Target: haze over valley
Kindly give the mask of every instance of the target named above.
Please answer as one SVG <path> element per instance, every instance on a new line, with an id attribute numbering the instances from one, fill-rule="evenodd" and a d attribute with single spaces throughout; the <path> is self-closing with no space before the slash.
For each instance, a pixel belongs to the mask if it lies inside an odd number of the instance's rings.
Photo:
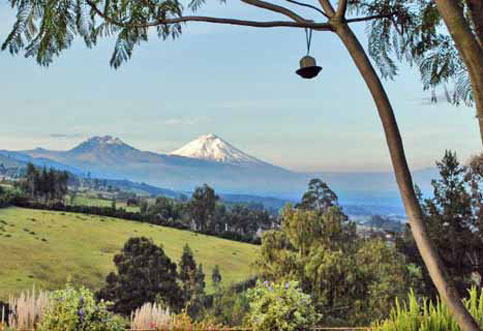
<path id="1" fill-rule="evenodd" d="M 341 202 L 349 214 L 358 215 L 369 215 L 378 214 L 404 216 L 404 212 L 392 173 L 388 172 L 321 172 L 311 173 L 295 172 L 269 163 L 247 154 L 215 134 L 212 133 L 198 137 L 170 153 L 163 154 L 141 150 L 124 142 L 121 138 L 109 136 L 94 136 L 68 150 L 62 151 L 47 150 L 40 146 L 36 149 L 20 151 L 0 151 L 0 163 L 5 168 L 14 168 L 27 162 L 68 171 L 80 176 L 129 181 L 146 184 L 174 192 L 192 192 L 195 187 L 206 183 L 216 189 L 218 193 L 229 196 L 233 195 L 242 200 L 258 199 L 263 197 L 279 200 L 276 205 L 281 206 L 288 201 L 297 201 L 306 189 L 309 180 L 317 177 L 327 182 L 338 194 Z M 419 184 L 425 193 L 431 193 L 429 189 L 430 180 L 435 174 L 434 168 L 414 172 L 415 182 Z"/>

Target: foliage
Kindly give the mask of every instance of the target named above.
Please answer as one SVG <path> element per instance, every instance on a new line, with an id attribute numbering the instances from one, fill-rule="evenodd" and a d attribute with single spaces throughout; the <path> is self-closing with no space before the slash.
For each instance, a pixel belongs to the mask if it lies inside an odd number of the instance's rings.
<path id="1" fill-rule="evenodd" d="M 187 306 L 187 311 L 191 318 L 195 319 L 199 317 L 204 305 L 205 293 L 205 276 L 201 264 L 197 266 L 192 251 L 188 245 L 184 245 L 183 252 L 179 266 L 179 278 L 181 282 L 182 297 L 185 306 Z"/>
<path id="2" fill-rule="evenodd" d="M 38 330 L 53 331 L 74 330 L 107 331 L 124 330 L 123 326 L 119 319 L 117 319 L 106 309 L 110 306 L 107 302 L 101 301 L 97 303 L 92 292 L 85 287 L 75 288 L 71 285 L 67 284 L 65 289 L 54 291 L 50 296 L 50 300 L 51 304 L 44 313 L 44 317 L 38 326 Z"/>
<path id="3" fill-rule="evenodd" d="M 213 224 L 212 222 L 215 211 L 216 201 L 219 199 L 212 188 L 205 184 L 201 187 L 197 187 L 194 192 L 192 198 L 188 204 L 189 211 L 191 216 L 195 222 L 196 226 L 200 231 L 204 231 L 209 228 L 213 228 Z"/>
<path id="4" fill-rule="evenodd" d="M 481 156 L 474 158 L 468 167 L 461 166 L 455 154 L 447 150 L 441 162 L 437 162 L 440 178 L 432 181 L 433 191 L 433 197 L 421 201 L 424 218 L 430 237 L 438 249 L 450 275 L 454 280 L 461 296 L 465 295 L 466 289 L 475 284 L 474 276 L 477 276 L 476 285 L 480 285 L 483 274 L 483 237 L 481 224 L 483 220 L 482 204 L 483 184 L 483 176 L 481 176 L 482 160 Z M 407 231 L 402 239 L 398 243 L 398 248 L 407 255 L 412 263 L 419 265 L 423 272 L 423 279 L 429 284 L 429 277 L 417 250 L 413 239 Z M 433 297 L 436 293 L 432 287 L 426 286 L 425 296 Z"/>
<path id="5" fill-rule="evenodd" d="M 17 202 L 22 199 L 22 194 L 20 190 L 15 188 L 5 188 L 1 186 L 0 187 L 0 208 L 4 208 L 16 203 Z"/>
<path id="6" fill-rule="evenodd" d="M 248 319 L 248 324 L 255 330 L 268 330 L 291 331 L 309 329 L 319 320 L 320 316 L 315 311 L 309 295 L 303 293 L 299 287 L 297 282 L 273 283 L 267 281 L 253 289 L 249 290 L 248 295 L 250 302 L 250 313 Z"/>
<path id="7" fill-rule="evenodd" d="M 52 169 L 48 170 L 44 167 L 41 171 L 32 164 L 30 162 L 27 166 L 26 175 L 24 180 L 20 182 L 20 187 L 29 198 L 36 201 L 42 200 L 44 203 L 60 201 L 63 202 L 68 191 L 67 185 L 69 177 L 68 173 L 64 171 L 59 171 Z"/>
<path id="8" fill-rule="evenodd" d="M 222 288 L 218 288 L 213 295 L 213 303 L 209 315 L 214 317 L 216 321 L 224 325 L 238 326 L 243 324 L 249 312 L 249 301 L 246 288 L 239 292 L 236 288 L 231 287 L 224 289 Z"/>
<path id="9" fill-rule="evenodd" d="M 365 324 L 376 318 L 383 318 L 389 314 L 390 304 L 397 296 L 407 292 L 410 279 L 404 256 L 386 243 L 379 239 L 364 240 L 357 237 L 354 225 L 337 205 L 329 207 L 325 212 L 314 209 L 295 209 L 288 205 L 282 212 L 282 231 L 268 231 L 263 234 L 261 251 L 255 266 L 261 278 L 273 282 L 297 281 L 304 292 L 311 295 L 314 307 L 323 315 L 323 324 L 330 325 Z"/>
<path id="10" fill-rule="evenodd" d="M 336 194 L 329 187 L 325 182 L 318 178 L 310 180 L 307 192 L 303 194 L 302 200 L 300 204 L 296 205 L 296 208 L 315 210 L 319 212 L 325 212 L 331 207 L 338 205 L 338 198 Z"/>
<path id="11" fill-rule="evenodd" d="M 113 302 L 113 309 L 115 312 L 127 315 L 147 302 L 153 302 L 157 299 L 161 298 L 171 309 L 176 310 L 180 308 L 182 304 L 182 298 L 181 291 L 177 283 L 177 279 L 176 264 L 172 262 L 165 254 L 162 248 L 157 246 L 150 240 L 144 237 L 130 238 L 125 244 L 121 253 L 114 256 L 114 262 L 117 269 L 117 273 L 111 272 L 106 279 L 107 284 L 99 293 L 100 297 Z"/>
<path id="12" fill-rule="evenodd" d="M 411 290 L 409 295 L 409 299 L 407 304 L 396 299 L 395 308 L 392 309 L 390 317 L 382 322 L 376 322 L 374 326 L 375 331 L 434 331 L 458 331 L 460 329 L 444 303 L 438 299 L 435 304 L 432 301 L 425 299 L 419 301 Z M 473 287 L 469 292 L 469 298 L 464 300 L 464 304 L 470 313 L 475 319 L 480 326 L 483 326 L 483 291 L 479 292 Z"/>
<path id="13" fill-rule="evenodd" d="M 446 99 L 453 104 L 457 104 L 461 102 L 472 103 L 473 98 L 467 70 L 457 50 L 454 42 L 448 32 L 434 2 L 430 0 L 418 0 L 414 1 L 396 0 L 379 1 L 375 0 L 350 0 L 349 5 L 349 11 L 360 14 L 381 16 L 381 19 L 367 21 L 368 45 L 369 53 L 383 76 L 392 79 L 397 75 L 398 70 L 397 61 L 405 61 L 411 65 L 417 66 L 420 72 L 424 89 L 433 89 L 437 86 L 443 86 Z M 464 11 L 468 14 L 469 8 L 466 1 L 460 1 Z M 447 89 L 446 84 L 453 84 L 453 89 L 450 93 Z M 432 101 L 437 101 L 437 96 L 433 92 Z M 471 21 L 471 15 L 466 15 Z"/>

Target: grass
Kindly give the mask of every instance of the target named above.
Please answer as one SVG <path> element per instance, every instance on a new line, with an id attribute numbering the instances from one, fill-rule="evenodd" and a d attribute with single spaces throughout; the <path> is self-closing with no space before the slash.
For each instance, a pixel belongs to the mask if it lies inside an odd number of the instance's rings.
<path id="1" fill-rule="evenodd" d="M 80 195 L 74 198 L 74 205 L 90 206 L 97 207 L 111 207 L 112 205 L 112 200 L 98 198 L 86 195 Z M 124 202 L 116 202 L 116 208 L 121 209 L 119 208 L 123 208 L 126 210 L 130 212 L 139 212 L 140 208 L 136 206 L 129 206 Z M 66 201 L 70 201 L 68 197 Z"/>
<path id="2" fill-rule="evenodd" d="M 218 263 L 225 285 L 245 279 L 251 275 L 251 265 L 258 251 L 258 246 L 202 235 L 187 231 L 99 216 L 27 209 L 12 207 L 0 210 L 0 299 L 6 300 L 9 294 L 17 295 L 23 290 L 31 288 L 34 283 L 37 288 L 50 290 L 62 287 L 69 277 L 74 284 L 81 284 L 95 290 L 103 286 L 106 274 L 114 270 L 113 255 L 118 253 L 128 238 L 136 236 L 144 236 L 152 239 L 157 244 L 162 246 L 170 258 L 177 263 L 181 257 L 183 245 L 190 244 L 198 263 L 202 263 L 206 274 L 207 290 L 211 292 L 211 270 Z"/>

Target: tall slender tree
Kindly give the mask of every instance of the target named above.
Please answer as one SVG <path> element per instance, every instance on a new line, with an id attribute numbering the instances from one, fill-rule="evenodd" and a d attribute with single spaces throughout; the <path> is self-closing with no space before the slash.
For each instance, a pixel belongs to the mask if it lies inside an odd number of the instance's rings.
<path id="1" fill-rule="evenodd" d="M 286 16 L 289 20 L 271 21 L 260 21 L 190 15 L 185 15 L 183 6 L 176 0 L 55 0 L 44 2 L 36 0 L 9 0 L 10 4 L 17 9 L 17 20 L 3 45 L 4 49 L 8 48 L 10 52 L 16 54 L 25 49 L 26 57 L 34 57 L 42 65 L 49 65 L 57 55 L 69 47 L 76 36 L 81 36 L 88 47 L 92 47 L 100 37 L 117 35 L 117 40 L 111 61 L 111 65 L 116 68 L 132 56 L 134 48 L 140 43 L 148 40 L 150 28 L 154 28 L 161 38 L 178 37 L 182 32 L 182 24 L 189 22 L 202 22 L 246 26 L 262 28 L 289 27 L 317 31 L 330 31 L 337 35 L 348 52 L 364 80 L 375 103 L 383 127 L 395 174 L 414 237 L 423 259 L 439 292 L 463 330 L 478 330 L 477 325 L 462 303 L 438 253 L 429 239 L 406 159 L 402 140 L 391 104 L 381 81 L 361 44 L 350 26 L 354 22 L 389 19 L 395 15 L 391 12 L 383 12 L 379 14 L 360 17 L 346 17 L 349 0 L 339 0 L 337 6 L 333 6 L 331 0 L 319 0 L 319 7 L 296 0 L 286 0 L 292 4 L 310 8 L 325 17 L 323 22 L 303 17 L 292 9 L 263 0 L 241 0 L 243 3 Z M 193 0 L 187 6 L 188 10 L 196 11 L 204 4 L 205 0 Z"/>

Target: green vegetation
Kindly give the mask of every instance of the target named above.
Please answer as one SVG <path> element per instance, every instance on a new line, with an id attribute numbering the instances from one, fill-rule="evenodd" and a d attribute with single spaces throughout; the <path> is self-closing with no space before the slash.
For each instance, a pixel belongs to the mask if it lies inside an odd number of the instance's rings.
<path id="1" fill-rule="evenodd" d="M 106 286 L 102 288 L 98 296 L 114 303 L 113 311 L 127 316 L 147 302 L 156 302 L 165 304 L 173 310 L 179 310 L 183 305 L 183 299 L 178 282 L 177 265 L 167 256 L 162 248 L 156 245 L 150 240 L 144 237 L 133 237 L 126 242 L 121 252 L 114 257 L 114 262 L 116 266 L 117 272 L 111 272 L 106 279 Z"/>
<path id="2" fill-rule="evenodd" d="M 355 234 L 354 224 L 349 221 L 338 205 L 336 197 L 332 192 L 321 190 L 314 201 L 331 201 L 325 204 L 301 204 L 295 210 L 290 204 L 282 211 L 282 231 L 268 231 L 263 234 L 260 254 L 256 264 L 258 273 L 262 279 L 278 283 L 297 281 L 305 294 L 310 295 L 316 311 L 322 315 L 321 324 L 327 326 L 368 325 L 371 321 L 384 318 L 389 314 L 390 308 L 396 297 L 405 295 L 409 289 L 409 276 L 404 257 L 393 247 L 378 239 L 361 239 Z"/>
<path id="3" fill-rule="evenodd" d="M 249 325 L 256 331 L 274 330 L 283 331 L 294 331 L 308 329 L 316 324 L 320 317 L 315 311 L 310 295 L 303 293 L 299 287 L 297 282 L 291 282 L 282 283 L 273 283 L 265 282 L 250 290 L 248 294 L 250 301 L 250 310 Z"/>
<path id="4" fill-rule="evenodd" d="M 82 287 L 78 289 L 67 283 L 66 288 L 52 292 L 49 297 L 49 304 L 43 313 L 42 319 L 37 327 L 38 330 L 47 331 L 81 330 L 118 331 L 124 330 L 121 320 L 112 315 L 108 310 L 109 305 L 101 300 L 98 304 L 93 293 L 86 288 Z"/>
<path id="5" fill-rule="evenodd" d="M 40 288 L 55 289 L 62 287 L 69 275 L 74 283 L 82 284 L 96 290 L 104 286 L 106 274 L 114 270 L 113 257 L 130 237 L 144 236 L 153 240 L 155 244 L 162 245 L 165 252 L 174 261 L 178 261 L 185 244 L 189 244 L 198 262 L 203 264 L 206 270 L 211 270 L 218 264 L 223 276 L 223 283 L 228 284 L 246 279 L 251 275 L 250 265 L 254 260 L 258 250 L 256 246 L 150 224 L 122 220 L 106 217 L 69 213 L 25 209 L 12 207 L 0 210 L 0 248 L 2 263 L 0 271 L 0 299 L 4 299 L 25 289 L 31 288 L 34 283 Z M 211 279 L 207 279 L 207 291 L 212 291 Z"/>
<path id="6" fill-rule="evenodd" d="M 374 331 L 392 331 L 396 330 L 405 331 L 459 331 L 460 329 L 448 310 L 447 306 L 438 299 L 435 304 L 427 299 L 420 300 L 410 291 L 408 303 L 396 299 L 396 306 L 392 311 L 388 319 L 380 323 L 374 324 Z M 469 292 L 469 298 L 464 300 L 464 304 L 479 325 L 483 327 L 483 291 L 479 292 L 476 288 L 472 288 Z"/>

